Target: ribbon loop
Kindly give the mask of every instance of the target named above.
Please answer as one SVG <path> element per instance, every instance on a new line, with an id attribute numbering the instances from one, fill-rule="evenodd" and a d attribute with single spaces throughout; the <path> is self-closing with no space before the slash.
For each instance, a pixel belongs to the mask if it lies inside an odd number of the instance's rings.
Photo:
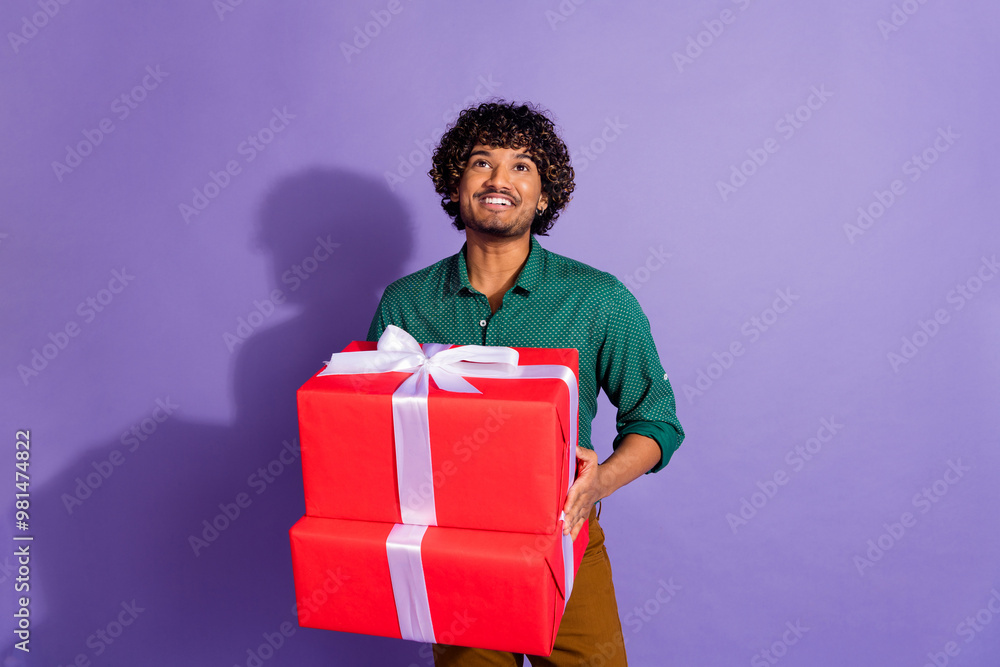
<path id="1" fill-rule="evenodd" d="M 319 375 L 334 375 L 395 372 L 429 373 L 442 390 L 469 393 L 480 393 L 460 376 L 469 375 L 466 364 L 471 363 L 512 368 L 518 365 L 518 352 L 512 348 L 475 345 L 455 347 L 443 344 L 429 343 L 422 346 L 406 331 L 389 324 L 379 339 L 376 350 L 334 353 Z M 444 385 L 463 387 L 460 389 L 447 389 Z"/>

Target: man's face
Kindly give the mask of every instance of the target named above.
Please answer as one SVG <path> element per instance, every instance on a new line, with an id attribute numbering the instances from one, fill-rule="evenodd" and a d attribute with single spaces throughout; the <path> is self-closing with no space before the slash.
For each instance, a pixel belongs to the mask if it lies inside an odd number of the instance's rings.
<path id="1" fill-rule="evenodd" d="M 456 191 L 450 199 L 459 203 L 461 219 L 468 229 L 498 237 L 516 237 L 527 233 L 535 216 L 536 209 L 543 210 L 547 205 L 547 198 L 542 191 L 540 175 L 528 152 L 522 149 L 500 148 L 478 144 L 473 147 Z"/>

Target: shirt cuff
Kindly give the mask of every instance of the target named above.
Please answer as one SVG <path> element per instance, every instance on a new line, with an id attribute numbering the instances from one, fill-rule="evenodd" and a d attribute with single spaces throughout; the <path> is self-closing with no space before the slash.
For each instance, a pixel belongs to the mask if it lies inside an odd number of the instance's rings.
<path id="1" fill-rule="evenodd" d="M 652 421 L 640 421 L 626 424 L 621 430 L 613 442 L 613 446 L 615 450 L 626 435 L 633 433 L 649 437 L 657 443 L 661 451 L 660 461 L 646 473 L 653 473 L 657 472 L 666 466 L 674 452 L 680 447 L 681 439 L 676 430 L 669 423 Z"/>

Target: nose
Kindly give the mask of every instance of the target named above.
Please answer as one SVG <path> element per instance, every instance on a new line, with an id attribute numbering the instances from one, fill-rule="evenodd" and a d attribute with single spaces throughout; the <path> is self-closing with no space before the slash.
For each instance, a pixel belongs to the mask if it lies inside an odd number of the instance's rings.
<path id="1" fill-rule="evenodd" d="M 505 165 L 501 163 L 495 166 L 492 170 L 486 184 L 497 190 L 511 190 L 511 183 L 507 169 Z"/>

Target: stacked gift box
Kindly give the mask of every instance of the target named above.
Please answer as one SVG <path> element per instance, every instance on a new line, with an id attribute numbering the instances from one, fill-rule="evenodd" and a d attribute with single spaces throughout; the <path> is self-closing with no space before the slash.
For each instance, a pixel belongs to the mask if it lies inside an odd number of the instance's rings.
<path id="1" fill-rule="evenodd" d="M 586 525 L 574 542 L 562 534 L 561 511 L 575 471 L 578 353 L 573 349 L 533 349 L 474 346 L 420 345 L 401 329 L 390 326 L 377 343 L 353 342 L 297 391 L 306 514 L 290 531 L 300 625 L 310 627 L 540 655 L 549 655 L 588 539 Z"/>

